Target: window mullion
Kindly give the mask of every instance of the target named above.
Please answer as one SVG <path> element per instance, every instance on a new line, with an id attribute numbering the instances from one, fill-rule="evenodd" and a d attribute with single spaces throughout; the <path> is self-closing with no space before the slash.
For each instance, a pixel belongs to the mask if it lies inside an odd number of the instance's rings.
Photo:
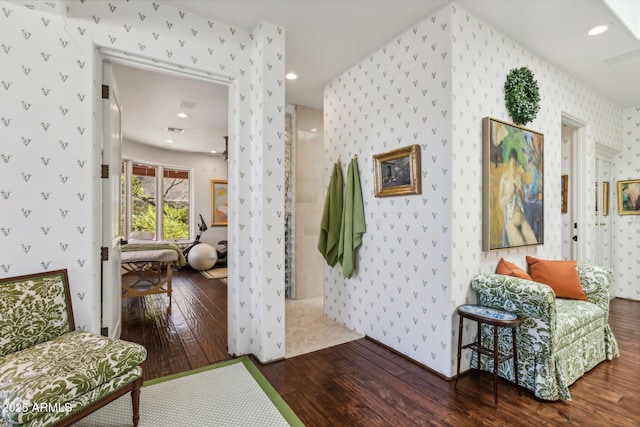
<path id="1" fill-rule="evenodd" d="M 164 168 L 162 165 L 158 165 L 156 169 L 156 236 L 156 240 L 164 240 L 164 215 L 163 211 L 164 203 Z"/>

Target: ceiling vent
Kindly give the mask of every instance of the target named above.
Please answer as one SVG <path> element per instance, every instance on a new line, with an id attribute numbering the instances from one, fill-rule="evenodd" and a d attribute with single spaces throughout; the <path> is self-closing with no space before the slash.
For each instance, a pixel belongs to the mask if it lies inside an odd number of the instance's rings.
<path id="1" fill-rule="evenodd" d="M 183 134 L 185 130 L 185 129 L 182 128 L 168 127 L 167 126 L 166 131 L 169 132 L 181 134 Z"/>
<path id="2" fill-rule="evenodd" d="M 181 101 L 179 105 L 179 108 L 184 109 L 192 109 L 194 108 L 196 104 L 194 102 L 186 101 Z"/>

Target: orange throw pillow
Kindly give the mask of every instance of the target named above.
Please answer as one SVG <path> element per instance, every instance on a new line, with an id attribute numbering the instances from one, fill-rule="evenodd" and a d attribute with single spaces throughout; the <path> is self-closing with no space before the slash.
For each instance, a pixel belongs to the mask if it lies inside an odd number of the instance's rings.
<path id="1" fill-rule="evenodd" d="M 557 298 L 562 298 L 580 300 L 587 300 L 586 296 L 581 285 L 576 267 L 577 263 L 575 260 L 569 261 L 545 260 L 535 258 L 528 256 L 526 258 L 529 268 L 530 274 L 533 280 L 550 286 L 553 290 Z"/>
<path id="2" fill-rule="evenodd" d="M 502 258 L 499 262 L 496 268 L 496 274 L 498 274 L 516 277 L 529 280 L 533 280 L 531 276 L 526 272 L 516 265 L 510 262 L 505 260 Z"/>

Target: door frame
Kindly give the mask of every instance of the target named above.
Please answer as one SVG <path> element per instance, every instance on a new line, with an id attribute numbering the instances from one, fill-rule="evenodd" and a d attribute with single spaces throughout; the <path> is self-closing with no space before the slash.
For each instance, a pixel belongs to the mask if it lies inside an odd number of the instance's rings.
<path id="1" fill-rule="evenodd" d="M 611 167 L 610 171 L 608 201 L 609 206 L 607 218 L 603 219 L 610 230 L 608 245 L 610 253 L 609 252 L 610 263 L 607 267 L 613 268 L 613 240 L 614 232 L 613 227 L 614 197 L 613 197 L 616 192 L 614 176 L 615 170 L 615 159 L 619 152 L 612 148 L 596 143 L 595 156 L 594 160 L 596 164 L 603 162 L 609 163 Z M 597 242 L 601 247 L 600 236 L 600 227 L 602 223 L 596 224 Z M 601 186 L 598 189 L 598 200 L 603 200 Z M 596 176 L 596 181 L 600 183 L 601 174 L 600 170 Z M 599 214 L 596 219 L 600 221 L 601 219 Z M 600 264 L 599 258 L 595 260 Z"/>
<path id="2" fill-rule="evenodd" d="M 129 53 L 105 47 L 97 46 L 98 56 L 97 81 L 102 82 L 104 77 L 102 66 L 104 62 L 116 63 L 160 73 L 170 74 L 181 77 L 202 80 L 206 82 L 224 85 L 228 87 L 228 166 L 227 170 L 230 192 L 233 184 L 233 164 L 234 152 L 232 144 L 236 139 L 236 130 L 240 125 L 238 114 L 234 107 L 235 100 L 238 95 L 238 88 L 235 80 L 227 77 L 188 67 L 175 65 L 171 63 L 149 59 Z M 230 327 L 237 314 L 236 307 L 231 303 L 231 299 L 227 298 L 228 312 L 227 318 L 228 330 L 228 345 L 235 341 L 237 332 L 235 328 Z M 233 251 L 229 251 L 228 258 L 228 286 L 231 291 L 235 286 L 233 266 Z M 100 120 L 98 132 L 102 132 L 103 112 L 102 98 L 98 96 L 98 109 Z M 228 241 L 235 241 L 235 227 L 227 227 Z M 113 307 L 104 307 L 100 304 L 101 314 Z M 99 201 L 102 196 L 102 186 L 99 186 Z M 97 227 L 102 230 L 102 218 Z M 97 156 L 101 158 L 99 146 Z"/>
<path id="3" fill-rule="evenodd" d="M 100 126 L 100 136 L 99 150 L 100 164 L 106 167 L 107 176 L 102 176 L 100 188 L 101 192 L 99 197 L 101 218 L 100 222 L 101 250 L 100 270 L 101 312 L 100 325 L 102 334 L 114 338 L 120 338 L 122 312 L 121 308 L 120 241 L 122 237 L 119 233 L 119 214 L 121 205 L 120 166 L 122 139 L 122 110 L 118 98 L 118 92 L 110 62 L 105 60 L 101 62 L 102 77 L 100 81 L 103 89 L 100 97 L 102 110 Z M 104 93 L 105 84 L 108 92 Z"/>
<path id="4" fill-rule="evenodd" d="M 573 146 L 571 152 L 571 168 L 576 178 L 569 180 L 569 192 L 572 204 L 571 215 L 571 223 L 577 225 L 574 231 L 574 235 L 578 238 L 574 256 L 577 261 L 586 261 L 587 251 L 587 239 L 585 238 L 587 231 L 587 221 L 591 220 L 586 211 L 587 202 L 586 197 L 591 197 L 592 193 L 584 191 L 585 188 L 592 188 L 592 186 L 587 184 L 587 161 L 586 157 L 587 127 L 587 123 L 580 119 L 567 113 L 563 112 L 561 118 L 561 125 L 565 124 L 575 129 L 573 142 Z"/>

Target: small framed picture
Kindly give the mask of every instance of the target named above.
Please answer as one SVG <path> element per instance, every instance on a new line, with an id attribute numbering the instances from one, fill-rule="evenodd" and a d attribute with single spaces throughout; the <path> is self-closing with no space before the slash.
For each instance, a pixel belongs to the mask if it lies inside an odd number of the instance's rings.
<path id="1" fill-rule="evenodd" d="M 562 175 L 561 178 L 561 213 L 567 213 L 568 211 L 568 175 Z"/>
<path id="2" fill-rule="evenodd" d="M 618 211 L 619 215 L 640 215 L 640 179 L 636 179 L 632 180 L 617 181 L 618 199 Z"/>
<path id="3" fill-rule="evenodd" d="M 375 197 L 380 197 L 413 194 L 421 194 L 420 146 L 416 144 L 384 153 L 377 154 L 373 156 L 374 163 Z"/>
<path id="4" fill-rule="evenodd" d="M 228 223 L 228 185 L 227 180 L 211 180 L 210 183 L 211 211 L 211 226 L 226 226 Z"/>
<path id="5" fill-rule="evenodd" d="M 601 193 L 602 199 L 602 216 L 607 216 L 608 214 L 609 187 L 609 182 L 602 182 L 602 195 Z M 598 190 L 599 184 L 597 181 L 595 184 L 595 193 L 596 191 L 595 198 L 596 196 L 595 203 L 595 211 L 597 215 L 599 213 L 600 205 L 598 198 L 599 197 Z"/>

